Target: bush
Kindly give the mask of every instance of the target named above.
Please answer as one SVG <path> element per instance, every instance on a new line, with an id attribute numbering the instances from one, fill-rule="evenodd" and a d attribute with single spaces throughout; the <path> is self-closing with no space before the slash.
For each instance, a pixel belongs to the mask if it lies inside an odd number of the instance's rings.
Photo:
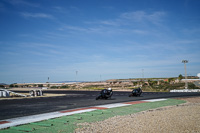
<path id="1" fill-rule="evenodd" d="M 59 88 L 56 86 L 51 86 L 50 88 L 55 89 Z"/>
<path id="2" fill-rule="evenodd" d="M 0 85 L 0 88 L 4 88 L 4 85 Z"/>
<path id="3" fill-rule="evenodd" d="M 39 84 L 38 87 L 43 87 L 43 84 Z"/>
<path id="4" fill-rule="evenodd" d="M 70 87 L 67 85 L 63 85 L 65 86 L 61 86 L 60 88 L 65 89 Z"/>
<path id="5" fill-rule="evenodd" d="M 188 89 L 198 89 L 200 88 L 195 85 L 196 84 L 191 83 L 188 83 Z"/>
<path id="6" fill-rule="evenodd" d="M 149 88 L 145 88 L 148 90 L 157 91 L 164 91 L 164 92 L 175 89 L 184 89 L 185 85 L 185 83 L 178 83 L 174 84 L 165 83 L 158 85 L 154 85 L 150 87 L 149 85 Z"/>
<path id="7" fill-rule="evenodd" d="M 12 84 L 10 84 L 9 87 L 14 87 L 14 85 Z"/>

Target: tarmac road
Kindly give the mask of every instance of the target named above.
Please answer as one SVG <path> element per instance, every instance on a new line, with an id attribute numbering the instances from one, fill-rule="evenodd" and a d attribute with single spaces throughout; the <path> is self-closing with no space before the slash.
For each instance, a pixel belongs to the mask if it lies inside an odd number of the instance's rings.
<path id="1" fill-rule="evenodd" d="M 114 91 L 112 98 L 107 100 L 95 100 L 95 98 L 99 95 L 100 91 L 60 91 L 46 90 L 48 91 L 44 91 L 44 93 L 68 94 L 66 96 L 46 97 L 31 98 L 25 99 L 18 99 L 0 100 L 0 120 L 1 120 L 18 117 L 31 115 L 45 113 L 64 110 L 77 108 L 84 107 L 100 105 L 112 103 L 117 103 L 131 101 L 162 98 L 181 97 L 196 96 L 200 96 L 200 93 L 191 93 L 193 92 L 185 93 L 181 93 L 159 92 L 145 92 L 139 97 L 128 97 L 128 96 L 131 92 Z"/>

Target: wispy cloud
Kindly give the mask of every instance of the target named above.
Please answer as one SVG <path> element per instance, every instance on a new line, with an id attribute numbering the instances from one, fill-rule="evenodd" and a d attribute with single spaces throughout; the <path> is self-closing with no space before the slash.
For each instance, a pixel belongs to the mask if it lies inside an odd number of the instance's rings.
<path id="1" fill-rule="evenodd" d="M 54 17 L 52 15 L 43 13 L 33 13 L 23 12 L 19 14 L 22 14 L 20 15 L 26 18 L 40 18 L 53 19 Z"/>
<path id="2" fill-rule="evenodd" d="M 28 47 L 41 48 L 41 47 L 44 48 L 56 48 L 59 46 L 47 43 L 30 43 L 22 42 L 24 43 L 20 43 L 19 46 L 22 47 Z"/>
<path id="3" fill-rule="evenodd" d="M 70 9 L 77 11 L 81 11 L 80 10 L 79 8 L 74 6 L 70 6 Z"/>
<path id="4" fill-rule="evenodd" d="M 64 26 L 62 29 L 62 30 L 66 29 L 74 31 L 81 31 L 88 32 L 89 30 L 89 28 L 84 28 L 76 26 Z M 61 30 L 61 28 L 59 29 Z"/>
<path id="5" fill-rule="evenodd" d="M 6 0 L 6 2 L 8 2 L 13 5 L 16 6 L 22 5 L 26 6 L 35 7 L 39 7 L 40 5 L 36 3 L 29 2 L 22 0 Z"/>
<path id="6" fill-rule="evenodd" d="M 111 22 L 109 25 L 109 22 L 103 22 L 104 24 L 106 23 L 106 25 L 94 25 L 91 27 L 82 27 L 76 26 L 66 25 L 60 28 L 58 28 L 58 30 L 63 31 L 65 31 L 73 33 L 78 33 L 76 34 L 83 33 L 90 33 L 95 34 L 110 35 L 114 35 L 127 34 L 131 34 L 146 35 L 150 33 L 148 30 L 135 28 L 128 28 L 120 27 L 120 26 L 116 28 L 117 27 L 111 27 L 115 25 L 115 24 Z M 117 26 L 117 23 L 116 24 Z"/>
<path id="7" fill-rule="evenodd" d="M 59 49 L 63 49 L 63 48 L 56 45 L 45 43 L 36 43 L 22 42 L 24 43 L 19 43 L 14 46 L 16 47 L 9 46 L 10 44 L 9 43 L 6 45 L 7 49 L 3 52 L 0 54 L 2 55 L 15 56 L 15 58 L 18 56 L 23 55 L 27 55 L 24 57 L 26 57 L 32 54 L 35 55 L 39 56 L 54 57 L 58 55 L 63 55 L 66 53 L 62 51 Z M 45 49 L 44 51 L 42 50 Z M 1 42 L 0 44 L 1 46 Z M 9 47 L 8 49 L 8 45 Z"/>
<path id="8" fill-rule="evenodd" d="M 137 22 L 147 22 L 145 21 L 150 22 L 154 24 L 157 24 L 161 22 L 162 21 L 162 17 L 166 15 L 166 13 L 161 11 L 154 12 L 150 13 L 148 13 L 144 11 L 136 11 L 134 12 L 128 12 L 121 14 L 120 18 L 123 19 L 125 19 Z"/>
<path id="9" fill-rule="evenodd" d="M 200 41 L 200 40 L 188 40 L 182 39 L 184 40 L 180 40 L 174 41 L 173 45 L 174 44 L 181 44 L 179 45 L 186 44 L 191 45 L 192 44 L 199 43 Z"/>
<path id="10" fill-rule="evenodd" d="M 128 34 L 147 35 L 159 35 L 159 33 L 151 32 L 156 29 L 154 29 L 150 28 L 152 27 L 152 24 L 156 26 L 161 26 L 163 21 L 164 21 L 164 15 L 165 17 L 167 13 L 166 12 L 158 11 L 149 13 L 144 11 L 137 11 L 133 12 L 127 12 L 119 14 L 119 16 L 118 17 L 105 20 L 99 20 L 83 22 L 87 25 L 81 27 L 72 25 L 63 26 L 60 30 L 66 30 L 69 32 L 71 31 L 79 33 L 83 32 L 88 33 L 106 34 L 111 35 Z"/>
<path id="11" fill-rule="evenodd" d="M 115 7 L 111 6 L 104 6 L 101 8 L 111 10 L 115 9 Z"/>
<path id="12" fill-rule="evenodd" d="M 105 20 L 98 22 L 104 25 L 117 26 L 121 25 L 120 24 L 118 21 L 109 20 Z"/>
<path id="13" fill-rule="evenodd" d="M 53 57 L 57 58 L 59 56 L 66 55 L 64 53 L 58 50 L 46 49 L 46 51 L 45 52 L 41 52 L 34 50 L 30 50 L 29 53 L 34 55 L 39 56 L 42 58 L 44 57 L 48 57 L 55 58 Z"/>
<path id="14" fill-rule="evenodd" d="M 98 20 L 90 22 L 84 22 L 87 24 L 99 24 L 107 26 L 119 26 L 117 27 L 121 26 L 128 25 L 139 24 L 141 25 L 141 23 L 150 23 L 156 25 L 158 25 L 164 21 L 164 17 L 168 14 L 166 12 L 160 11 L 153 12 L 149 13 L 144 11 L 135 11 L 131 12 L 128 12 L 122 13 L 117 17 L 112 19 L 102 20 Z"/>
<path id="15" fill-rule="evenodd" d="M 200 32 L 200 28 L 197 28 L 193 29 L 186 29 L 182 30 L 183 33 L 188 34 L 199 34 Z"/>
<path id="16" fill-rule="evenodd" d="M 55 12 L 64 13 L 70 12 L 68 11 L 64 8 L 60 6 L 56 6 L 52 8 Z"/>
<path id="17" fill-rule="evenodd" d="M 66 25 L 68 26 L 64 26 L 58 29 L 61 31 L 67 30 L 66 31 L 71 33 L 75 33 L 79 34 L 80 33 L 84 33 L 85 35 L 85 33 L 89 34 L 87 33 L 91 34 L 89 33 L 96 34 L 109 34 L 113 32 L 112 28 L 110 29 L 111 28 L 101 26 L 87 27 L 74 26 Z M 119 31 L 118 32 L 119 34 Z"/>

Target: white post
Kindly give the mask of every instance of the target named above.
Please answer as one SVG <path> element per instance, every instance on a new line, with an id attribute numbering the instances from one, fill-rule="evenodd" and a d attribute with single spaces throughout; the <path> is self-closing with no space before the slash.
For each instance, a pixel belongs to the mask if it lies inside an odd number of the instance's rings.
<path id="1" fill-rule="evenodd" d="M 184 63 L 185 75 L 185 89 L 188 89 L 187 74 L 186 67 L 186 63 L 188 63 L 188 60 L 182 60 L 182 63 Z"/>

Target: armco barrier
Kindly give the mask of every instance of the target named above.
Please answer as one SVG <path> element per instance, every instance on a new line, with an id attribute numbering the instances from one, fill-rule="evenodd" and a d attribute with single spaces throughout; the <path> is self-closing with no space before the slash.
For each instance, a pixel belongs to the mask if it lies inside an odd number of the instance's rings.
<path id="1" fill-rule="evenodd" d="M 42 90 L 32 90 L 28 93 L 30 93 L 30 96 L 42 96 L 43 94 Z"/>
<path id="2" fill-rule="evenodd" d="M 4 89 L 0 89 L 1 92 L 2 90 L 1 95 L 4 95 L 1 97 L 10 97 L 11 94 L 13 94 L 17 96 L 27 97 L 28 96 L 18 93 L 16 93 L 12 91 Z"/>
<path id="3" fill-rule="evenodd" d="M 170 90 L 170 92 L 200 92 L 200 89 L 184 89 L 182 90 Z"/>
<path id="4" fill-rule="evenodd" d="M 0 97 L 9 97 L 10 95 L 10 93 L 8 91 L 4 90 L 0 90 Z"/>

